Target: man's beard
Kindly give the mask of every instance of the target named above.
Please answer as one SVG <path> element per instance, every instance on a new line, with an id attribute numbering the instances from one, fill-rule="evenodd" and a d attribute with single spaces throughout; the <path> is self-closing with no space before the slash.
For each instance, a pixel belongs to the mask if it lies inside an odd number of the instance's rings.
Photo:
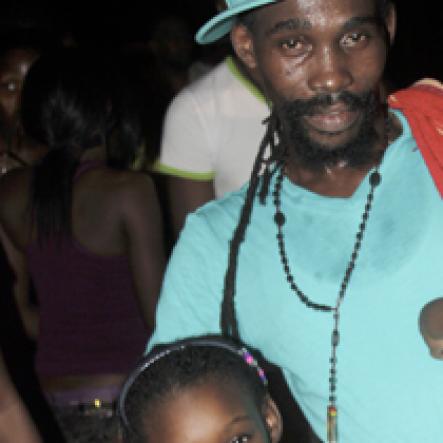
<path id="1" fill-rule="evenodd" d="M 375 93 L 371 91 L 358 95 L 346 91 L 335 95 L 321 95 L 308 100 L 297 100 L 284 102 L 279 111 L 283 123 L 284 139 L 289 145 L 289 154 L 294 153 L 297 159 L 304 167 L 316 171 L 323 170 L 327 167 L 336 165 L 343 162 L 352 167 L 358 167 L 372 163 L 375 159 L 374 146 L 379 137 L 375 129 L 375 119 L 381 103 Z M 318 110 L 339 102 L 347 104 L 349 111 L 362 110 L 362 116 L 357 133 L 352 139 L 342 144 L 334 146 L 324 145 L 311 139 L 308 132 L 302 121 L 302 117 L 318 114 Z"/>

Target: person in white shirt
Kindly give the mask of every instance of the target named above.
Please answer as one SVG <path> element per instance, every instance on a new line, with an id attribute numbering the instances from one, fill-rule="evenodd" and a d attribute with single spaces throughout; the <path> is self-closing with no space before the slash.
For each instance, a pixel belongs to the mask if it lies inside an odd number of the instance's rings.
<path id="1" fill-rule="evenodd" d="M 156 171 L 166 175 L 167 188 L 174 233 L 177 235 L 184 223 L 186 215 L 208 201 L 222 196 L 228 192 L 238 189 L 248 181 L 260 141 L 263 137 L 265 130 L 263 122 L 269 114 L 268 104 L 253 80 L 249 78 L 241 63 L 232 57 L 228 57 L 200 80 L 188 86 L 177 95 L 169 107 L 165 118 L 160 156 L 155 166 Z"/>

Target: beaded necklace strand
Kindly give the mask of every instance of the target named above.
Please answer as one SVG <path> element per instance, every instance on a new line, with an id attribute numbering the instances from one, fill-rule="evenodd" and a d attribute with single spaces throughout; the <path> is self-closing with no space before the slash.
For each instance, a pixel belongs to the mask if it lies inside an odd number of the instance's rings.
<path id="1" fill-rule="evenodd" d="M 379 170 L 381 158 L 374 170 L 369 177 L 370 190 L 367 196 L 366 202 L 354 243 L 353 249 L 342 280 L 335 305 L 331 306 L 317 303 L 312 300 L 300 289 L 296 283 L 290 268 L 284 240 L 283 227 L 286 222 L 286 217 L 282 211 L 281 206 L 281 192 L 284 175 L 285 161 L 281 161 L 277 166 L 278 173 L 276 179 L 273 191 L 273 202 L 275 207 L 274 222 L 277 227 L 277 233 L 276 235 L 280 257 L 287 280 L 291 289 L 306 306 L 312 309 L 322 312 L 332 312 L 334 323 L 331 335 L 331 347 L 329 377 L 329 401 L 327 409 L 327 433 L 328 443 L 338 443 L 338 427 L 337 418 L 338 412 L 336 400 L 337 376 L 337 350 L 340 340 L 339 326 L 340 314 L 340 308 L 345 296 L 351 276 L 354 270 L 361 247 L 362 240 L 364 235 L 372 206 L 375 188 L 381 183 L 381 175 Z M 387 117 L 385 124 L 385 146 L 388 146 L 389 124 L 389 117 Z"/>

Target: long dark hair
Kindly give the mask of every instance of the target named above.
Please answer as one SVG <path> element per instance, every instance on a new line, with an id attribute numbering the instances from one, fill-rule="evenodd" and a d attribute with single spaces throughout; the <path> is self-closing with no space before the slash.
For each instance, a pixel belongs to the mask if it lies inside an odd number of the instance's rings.
<path id="1" fill-rule="evenodd" d="M 40 241 L 52 236 L 58 236 L 71 233 L 71 211 L 73 178 L 81 156 L 87 150 L 100 145 L 106 145 L 108 166 L 118 169 L 123 169 L 133 162 L 137 150 L 141 143 L 141 132 L 139 118 L 124 102 L 116 69 L 103 57 L 93 55 L 78 49 L 62 49 L 40 57 L 30 70 L 24 84 L 21 109 L 23 125 L 26 131 L 32 138 L 48 147 L 48 153 L 34 169 L 31 194 L 30 209 L 37 228 L 37 236 Z"/>

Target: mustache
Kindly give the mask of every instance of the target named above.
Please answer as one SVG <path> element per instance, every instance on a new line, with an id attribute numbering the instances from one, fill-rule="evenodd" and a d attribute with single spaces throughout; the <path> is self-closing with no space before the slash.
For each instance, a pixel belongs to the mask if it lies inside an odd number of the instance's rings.
<path id="1" fill-rule="evenodd" d="M 361 94 L 355 94 L 348 91 L 344 91 L 334 94 L 323 94 L 307 99 L 298 99 L 284 102 L 281 107 L 282 113 L 291 118 L 297 118 L 305 116 L 312 116 L 318 114 L 320 109 L 339 103 L 343 103 L 347 106 L 349 111 L 362 110 L 360 109 L 375 110 L 377 101 L 375 93 L 372 91 L 368 91 Z"/>

